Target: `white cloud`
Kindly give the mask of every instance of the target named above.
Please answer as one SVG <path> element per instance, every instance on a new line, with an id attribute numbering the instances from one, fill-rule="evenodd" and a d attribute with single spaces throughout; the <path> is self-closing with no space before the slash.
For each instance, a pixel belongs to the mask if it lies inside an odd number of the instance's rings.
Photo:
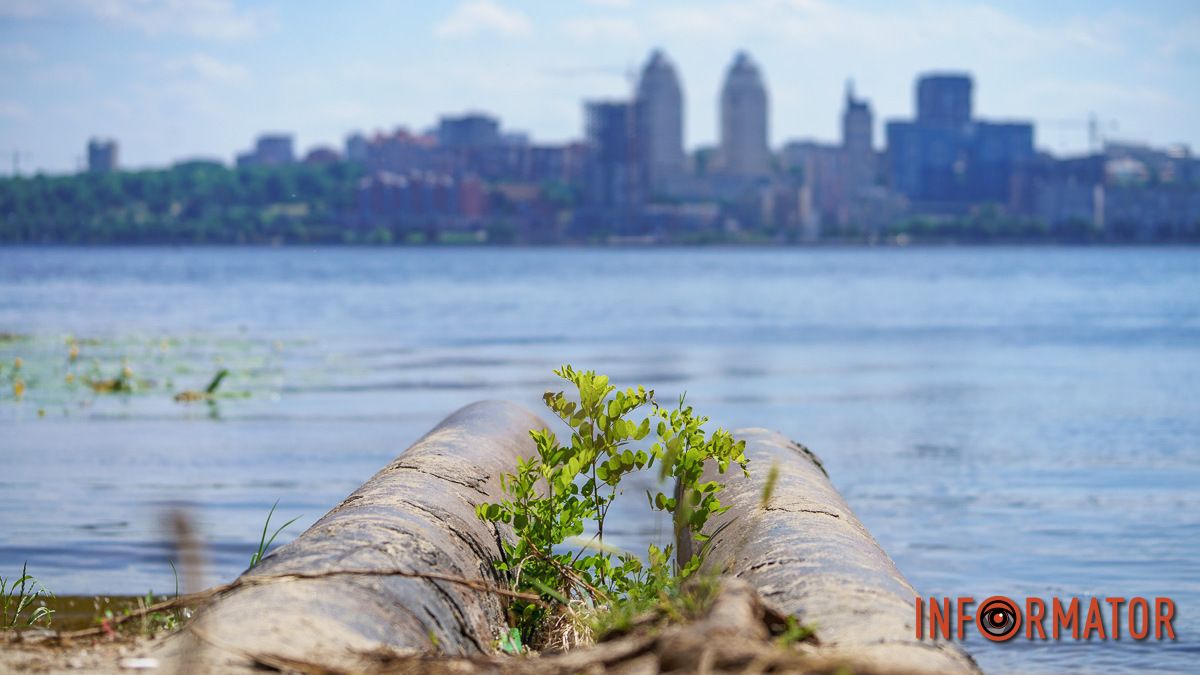
<path id="1" fill-rule="evenodd" d="M 512 38 L 526 37 L 533 33 L 532 21 L 524 14 L 507 8 L 491 0 L 473 0 L 461 4 L 445 19 L 434 28 L 435 35 L 441 38 L 450 38 L 471 37 L 489 33 Z"/>
<path id="2" fill-rule="evenodd" d="M 119 26 L 130 28 L 149 35 L 180 34 L 209 39 L 230 40 L 256 37 L 274 24 L 274 14 L 268 9 L 241 10 L 230 0 L 7 0 L 0 3 L 0 16 L 22 19 L 75 14 L 95 16 Z"/>
<path id="3" fill-rule="evenodd" d="M 229 85 L 247 82 L 250 78 L 250 71 L 241 64 L 223 61 L 211 55 L 200 52 L 196 52 L 185 57 L 168 61 L 165 65 L 167 71 L 173 74 L 187 76 L 216 84 Z"/>
<path id="4" fill-rule="evenodd" d="M 639 39 L 641 32 L 635 22 L 626 19 L 609 17 L 570 18 L 561 25 L 567 35 L 573 38 L 583 40 L 626 41 Z"/>
<path id="5" fill-rule="evenodd" d="M 632 0 L 584 0 L 587 4 L 595 6 L 611 8 L 626 8 L 632 6 Z"/>

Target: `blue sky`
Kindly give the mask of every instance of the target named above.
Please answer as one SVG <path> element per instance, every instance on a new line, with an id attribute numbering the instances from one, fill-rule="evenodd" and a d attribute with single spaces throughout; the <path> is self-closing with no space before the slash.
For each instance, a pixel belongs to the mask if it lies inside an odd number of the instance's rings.
<path id="1" fill-rule="evenodd" d="M 435 2 L 376 0 L 242 2 L 236 0 L 0 0 L 0 172 L 10 173 L 12 153 L 19 152 L 22 170 L 69 171 L 76 168 L 89 135 L 116 137 L 124 166 L 162 166 L 178 158 L 204 156 L 229 160 L 262 130 L 293 131 L 302 150 L 321 143 L 340 146 L 347 131 L 431 127 L 440 113 L 479 109 L 496 113 L 506 128 L 529 132 L 536 141 L 557 142 L 580 136 L 582 99 L 624 96 L 630 88 L 626 76 L 658 45 L 674 59 L 684 83 L 688 148 L 715 140 L 717 95 L 724 69 L 737 49 L 747 48 L 761 65 L 770 91 L 771 139 L 776 145 L 793 138 L 835 139 L 845 80 L 851 76 L 876 112 L 878 146 L 884 119 L 910 116 L 914 76 L 927 70 L 969 70 L 975 75 L 975 108 L 980 117 L 1035 119 L 1038 146 L 1068 154 L 1086 149 L 1085 118 L 1091 111 L 1117 124 L 1110 136 L 1163 144 L 1183 141 L 1200 150 L 1200 1 L 1114 2 L 1073 0 L 993 2 L 836 2 L 832 0 L 475 0 Z"/>

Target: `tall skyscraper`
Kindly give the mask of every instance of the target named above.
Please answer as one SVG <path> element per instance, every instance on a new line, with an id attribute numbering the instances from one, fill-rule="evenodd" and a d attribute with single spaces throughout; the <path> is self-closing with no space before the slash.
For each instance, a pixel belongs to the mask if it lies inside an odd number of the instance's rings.
<path id="1" fill-rule="evenodd" d="M 892 187 L 907 197 L 918 209 L 930 212 L 961 213 L 972 204 L 988 202 L 1011 206 L 1016 204 L 1015 179 L 1034 156 L 1033 125 L 1027 122 L 987 122 L 972 117 L 972 83 L 970 75 L 935 73 L 921 76 L 916 85 L 916 120 L 891 120 L 887 125 L 888 173 Z"/>
<path id="2" fill-rule="evenodd" d="M 105 173 L 114 171 L 117 167 L 118 146 L 115 140 L 109 139 L 94 139 L 88 141 L 87 153 L 88 171 L 95 173 Z"/>
<path id="3" fill-rule="evenodd" d="M 345 157 L 348 162 L 364 163 L 368 160 L 369 144 L 365 136 L 358 132 L 353 132 L 346 138 L 345 145 Z"/>
<path id="4" fill-rule="evenodd" d="M 972 81 L 970 75 L 958 73 L 931 73 L 919 77 L 917 84 L 917 121 L 926 124 L 943 124 L 949 126 L 959 126 L 967 124 L 972 116 Z"/>
<path id="5" fill-rule="evenodd" d="M 846 168 L 845 177 L 849 193 L 874 181 L 875 165 L 875 158 L 873 146 L 873 115 L 869 103 L 864 99 L 856 99 L 852 82 L 848 82 L 842 119 L 842 151 Z"/>
<path id="6" fill-rule="evenodd" d="M 856 98 L 852 81 L 847 81 L 845 104 L 842 117 L 842 143 L 845 150 L 852 154 L 862 154 L 871 152 L 873 148 L 873 115 L 868 101 Z"/>
<path id="7" fill-rule="evenodd" d="M 682 174 L 685 160 L 683 140 L 683 95 L 674 66 L 661 50 L 655 50 L 643 68 L 636 92 L 635 105 L 637 148 L 647 184 L 653 190 L 662 191 L 671 178 Z"/>
<path id="8" fill-rule="evenodd" d="M 768 142 L 768 95 L 758 67 L 745 52 L 739 52 L 727 72 L 721 95 L 720 113 L 721 123 L 721 164 L 725 172 L 737 175 L 766 175 L 770 169 L 770 152 Z"/>
<path id="9" fill-rule="evenodd" d="M 588 227 L 610 229 L 621 233 L 633 224 L 636 208 L 641 202 L 641 181 L 635 142 L 634 105 L 625 101 L 593 101 L 585 103 L 586 135 L 586 146 L 584 203 Z"/>

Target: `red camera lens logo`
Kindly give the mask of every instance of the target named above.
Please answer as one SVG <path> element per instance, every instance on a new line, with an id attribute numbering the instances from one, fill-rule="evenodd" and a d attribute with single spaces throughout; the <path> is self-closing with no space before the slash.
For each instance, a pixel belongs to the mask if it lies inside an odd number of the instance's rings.
<path id="1" fill-rule="evenodd" d="M 976 617 L 976 622 L 980 631 L 987 639 L 998 642 L 1010 640 L 1019 632 L 1021 625 L 1021 613 L 1016 604 L 1008 598 L 1003 596 L 993 596 L 986 599 L 980 604 Z"/>

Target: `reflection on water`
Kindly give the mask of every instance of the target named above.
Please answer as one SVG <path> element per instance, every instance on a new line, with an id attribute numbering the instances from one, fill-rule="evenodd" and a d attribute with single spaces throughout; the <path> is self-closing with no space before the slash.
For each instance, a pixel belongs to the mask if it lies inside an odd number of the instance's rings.
<path id="1" fill-rule="evenodd" d="M 245 568 L 271 504 L 279 498 L 278 517 L 302 516 L 291 536 L 316 519 L 454 408 L 481 398 L 511 399 L 536 408 L 556 366 L 567 362 L 608 372 L 617 384 L 646 384 L 670 399 L 680 393 L 725 426 L 768 426 L 808 445 L 822 456 L 835 484 L 917 588 L 929 595 L 1171 595 L 1181 607 L 1176 644 L 968 644 L 987 669 L 1189 669 L 1197 656 L 1200 555 L 1200 255 L 1190 250 L 896 250 L 762 251 L 740 250 L 0 250 L 0 331 L 27 337 L 0 340 L 0 363 L 20 356 L 28 388 L 20 404 L 0 381 L 0 572 L 23 562 L 61 593 L 163 593 L 174 586 L 161 512 L 180 504 L 194 512 L 208 544 L 214 583 Z M 629 515 L 645 497 L 632 485 L 613 529 L 616 544 L 639 549 L 670 529 Z M 125 363 L 143 384 L 133 395 L 96 395 L 78 383 L 93 368 L 110 378 Z M 202 388 L 220 367 L 232 371 L 219 390 L 235 396 L 186 406 L 171 400 L 178 390 Z M 77 361 L 68 359 L 68 335 L 80 343 Z"/>

